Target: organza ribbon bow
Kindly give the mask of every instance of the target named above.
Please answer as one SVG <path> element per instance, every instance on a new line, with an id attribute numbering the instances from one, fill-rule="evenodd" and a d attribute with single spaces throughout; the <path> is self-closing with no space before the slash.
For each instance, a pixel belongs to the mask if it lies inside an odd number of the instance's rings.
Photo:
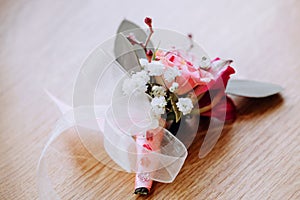
<path id="1" fill-rule="evenodd" d="M 41 199 L 59 199 L 51 184 L 47 174 L 46 153 L 52 142 L 60 136 L 63 132 L 72 127 L 82 127 L 90 129 L 92 131 L 97 131 L 97 135 L 88 136 L 89 132 L 82 133 L 78 128 L 78 134 L 88 151 L 103 164 L 109 167 L 127 172 L 144 173 L 148 175 L 151 180 L 165 183 L 169 183 L 173 181 L 179 172 L 187 156 L 187 150 L 184 144 L 178 139 L 161 124 L 159 119 L 152 114 L 149 98 L 146 94 L 137 91 L 128 96 L 124 96 L 121 90 L 122 80 L 128 76 L 128 73 L 117 63 L 113 57 L 103 50 L 101 46 L 93 51 L 89 58 L 84 64 L 78 76 L 74 91 L 73 107 L 67 105 L 62 102 L 49 93 L 50 96 L 60 109 L 63 115 L 57 122 L 45 147 L 40 157 L 38 168 L 38 186 Z M 136 138 L 145 137 L 148 130 L 157 130 L 161 137 L 158 150 L 150 150 L 141 146 Z M 88 138 L 99 137 L 103 143 L 96 147 L 88 145 Z M 137 160 L 141 155 L 138 146 L 143 149 L 143 160 L 148 162 L 142 167 L 137 164 Z M 100 90 L 97 96 L 98 102 L 95 102 L 95 89 Z M 103 65 L 108 67 L 99 67 L 99 62 Z M 107 155 L 102 155 L 105 151 Z"/>

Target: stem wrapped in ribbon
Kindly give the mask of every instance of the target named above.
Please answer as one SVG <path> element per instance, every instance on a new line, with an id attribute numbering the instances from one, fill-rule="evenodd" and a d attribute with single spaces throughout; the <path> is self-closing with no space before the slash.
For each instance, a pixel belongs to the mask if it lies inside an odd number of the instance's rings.
<path id="1" fill-rule="evenodd" d="M 137 171 L 135 181 L 135 194 L 139 194 L 146 195 L 150 192 L 152 185 L 153 181 L 151 178 L 151 173 L 153 172 L 145 172 L 144 168 L 146 168 L 150 165 L 157 165 L 157 161 L 156 163 L 155 160 L 150 160 L 144 155 L 146 154 L 150 151 L 159 152 L 160 150 L 162 139 L 163 139 L 164 131 L 161 127 L 158 127 L 158 128 L 146 131 L 146 135 L 137 135 L 136 137 L 137 153 Z"/>

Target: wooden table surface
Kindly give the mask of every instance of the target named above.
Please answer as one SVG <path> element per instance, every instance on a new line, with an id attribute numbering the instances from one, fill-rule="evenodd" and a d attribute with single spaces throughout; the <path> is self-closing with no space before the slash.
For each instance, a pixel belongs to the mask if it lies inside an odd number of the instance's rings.
<path id="1" fill-rule="evenodd" d="M 199 159 L 198 154 L 203 136 L 199 136 L 189 151 L 188 157 L 180 173 L 173 183 L 167 184 L 156 183 L 148 199 L 300 199 L 300 60 L 300 0 L 261 0 L 246 1 L 231 0 L 218 2 L 206 0 L 190 2 L 184 1 L 121 1 L 109 0 L 95 1 L 22 0 L 16 1 L 0 0 L 0 156 L 0 199 L 38 199 L 36 171 L 38 159 L 56 121 L 61 115 L 58 110 L 45 93 L 45 88 L 64 101 L 71 104 L 73 85 L 83 60 L 94 47 L 113 35 L 124 17 L 142 26 L 144 16 L 151 16 L 155 27 L 171 29 L 183 33 L 193 33 L 195 40 L 203 46 L 211 57 L 232 58 L 239 77 L 276 83 L 282 85 L 285 89 L 281 94 L 260 100 L 237 98 L 236 103 L 239 110 L 236 122 L 225 129 L 221 137 L 211 153 L 203 159 Z M 57 192 L 62 199 L 147 199 L 133 195 L 134 175 L 116 171 L 107 167 L 96 160 L 87 152 L 76 135 L 75 131 L 71 129 L 63 134 L 53 145 L 49 155 L 49 174 Z"/>

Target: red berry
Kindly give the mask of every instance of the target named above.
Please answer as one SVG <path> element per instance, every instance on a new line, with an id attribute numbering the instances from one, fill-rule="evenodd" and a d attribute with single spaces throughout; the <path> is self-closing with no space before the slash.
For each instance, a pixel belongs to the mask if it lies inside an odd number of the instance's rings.
<path id="1" fill-rule="evenodd" d="M 146 54 L 147 56 L 151 56 L 152 58 L 153 54 L 152 50 L 147 50 Z"/>
<path id="2" fill-rule="evenodd" d="M 144 20 L 145 23 L 150 27 L 152 27 L 152 19 L 148 17 L 147 16 Z"/>
<path id="3" fill-rule="evenodd" d="M 146 56 L 148 60 L 149 64 L 151 62 L 153 55 L 153 54 L 152 50 L 147 50 L 146 52 Z"/>

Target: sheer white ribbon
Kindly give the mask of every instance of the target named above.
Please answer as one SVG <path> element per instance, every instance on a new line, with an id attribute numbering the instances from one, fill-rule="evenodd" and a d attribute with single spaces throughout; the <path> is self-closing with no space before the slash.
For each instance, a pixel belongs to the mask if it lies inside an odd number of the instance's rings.
<path id="1" fill-rule="evenodd" d="M 43 150 L 39 160 L 38 169 L 38 182 L 39 194 L 41 199 L 60 199 L 52 186 L 47 173 L 46 153 L 52 143 L 65 131 L 72 127 L 84 127 L 97 132 L 97 137 L 102 138 L 102 144 L 92 146 L 88 144 L 91 139 L 94 135 L 89 137 L 88 132 L 82 132 L 77 128 L 77 132 L 83 144 L 90 153 L 100 162 L 105 165 L 112 168 L 129 172 L 137 172 L 141 173 L 141 169 L 137 167 L 137 160 L 136 143 L 134 137 L 137 135 L 144 135 L 147 130 L 155 128 L 159 126 L 158 119 L 152 117 L 149 97 L 143 93 L 134 92 L 129 96 L 124 96 L 121 90 L 122 80 L 127 77 L 130 72 L 135 70 L 137 64 L 133 58 L 132 51 L 128 52 L 128 48 L 119 49 L 118 55 L 114 55 L 114 47 L 116 36 L 108 40 L 92 51 L 84 63 L 79 73 L 74 87 L 73 102 L 73 107 L 66 105 L 54 97 L 50 94 L 51 97 L 63 113 L 62 117 L 58 120 Z M 169 183 L 173 181 L 179 172 L 187 156 L 187 147 L 192 143 L 193 137 L 184 145 L 178 138 L 185 139 L 187 132 L 184 126 L 180 126 L 176 137 L 166 129 L 162 127 L 164 132 L 161 146 L 159 151 L 150 151 L 142 156 L 154 164 L 143 168 L 144 172 L 151 172 L 151 179 L 157 181 L 165 183 Z M 159 42 L 162 49 L 168 49 L 176 43 L 179 46 L 185 46 L 189 44 L 185 36 L 166 30 L 159 30 L 153 37 L 157 47 Z M 125 71 L 115 60 L 120 57 L 132 66 Z M 196 44 L 194 49 L 199 57 L 206 56 L 205 52 Z M 193 134 L 197 132 L 197 126 L 189 126 L 189 131 Z M 216 137 L 213 137 L 213 145 L 217 140 L 222 126 Z M 199 124 L 199 120 L 197 117 L 192 119 L 195 124 Z M 208 150 L 202 151 L 205 155 L 212 147 L 210 144 Z M 121 43 L 122 37 L 117 38 Z M 108 155 L 103 155 L 104 151 Z"/>
<path id="2" fill-rule="evenodd" d="M 53 189 L 47 176 L 45 155 L 48 148 L 54 140 L 58 138 L 63 132 L 72 127 L 77 125 L 96 130 L 104 137 L 104 146 L 105 150 L 112 160 L 120 166 L 124 171 L 131 172 L 137 172 L 136 157 L 137 159 L 136 146 L 136 142 L 132 136 L 132 132 L 124 132 L 118 128 L 117 122 L 114 120 L 112 107 L 100 106 L 91 107 L 87 106 L 83 107 L 75 108 L 63 114 L 63 115 L 58 121 L 53 131 L 49 140 L 44 148 L 41 156 L 39 162 L 38 178 L 40 195 L 43 199 L 50 199 L 57 198 L 56 194 Z M 166 183 L 172 182 L 179 172 L 187 155 L 187 151 L 184 145 L 166 129 L 164 129 L 164 135 L 162 145 L 159 152 L 149 152 L 143 156 L 147 158 L 151 163 L 151 161 L 155 162 L 155 165 L 148 165 L 148 167 L 143 168 L 144 172 L 151 172 L 153 180 Z M 98 120 L 100 129 L 97 127 L 90 125 L 89 121 L 95 116 L 86 114 L 92 109 L 95 111 L 95 115 Z M 157 128 L 152 126 L 153 127 L 146 127 L 138 133 L 140 133 L 151 128 Z M 82 117 L 76 120 L 74 118 L 75 114 Z M 133 127 L 128 127 L 129 131 Z M 100 144 L 98 148 L 102 148 Z"/>
<path id="3" fill-rule="evenodd" d="M 158 119 L 151 116 L 151 107 L 148 96 L 144 93 L 136 91 L 132 95 L 128 96 L 123 95 L 120 89 L 123 80 L 127 75 L 116 62 L 112 62 L 109 68 L 104 72 L 106 75 L 112 73 L 115 75 L 106 86 L 110 95 L 106 93 L 104 103 L 96 106 L 90 105 L 80 106 L 73 108 L 60 101 L 50 94 L 50 96 L 63 113 L 62 117 L 58 120 L 52 133 L 40 156 L 38 167 L 38 182 L 39 194 L 41 199 L 59 199 L 55 191 L 52 186 L 47 174 L 46 153 L 52 142 L 58 138 L 62 133 L 72 127 L 84 127 L 98 132 L 98 135 L 103 138 L 103 145 L 99 144 L 97 148 L 84 145 L 91 154 L 101 162 L 109 167 L 116 167 L 111 161 L 107 161 L 102 160 L 103 155 L 96 152 L 106 152 L 113 162 L 119 166 L 123 171 L 130 172 L 141 172 L 137 165 L 137 161 L 136 142 L 133 136 L 140 135 L 145 135 L 147 130 L 153 129 L 159 127 Z M 172 182 L 179 172 L 187 156 L 187 150 L 184 144 L 174 136 L 167 129 L 163 128 L 164 134 L 159 151 L 148 151 L 143 157 L 155 164 L 151 164 L 144 167 L 142 172 L 146 173 L 151 172 L 151 179 L 159 182 L 168 183 Z M 78 130 L 79 137 L 84 139 L 85 135 Z M 103 53 L 100 57 L 106 55 L 99 47 L 98 52 Z M 111 103 L 107 103 L 107 98 L 111 98 Z M 103 75 L 104 78 L 112 77 Z M 81 140 L 85 145 L 85 139 Z M 90 62 L 89 66 L 93 66 Z M 87 75 L 85 70 L 85 77 Z"/>

